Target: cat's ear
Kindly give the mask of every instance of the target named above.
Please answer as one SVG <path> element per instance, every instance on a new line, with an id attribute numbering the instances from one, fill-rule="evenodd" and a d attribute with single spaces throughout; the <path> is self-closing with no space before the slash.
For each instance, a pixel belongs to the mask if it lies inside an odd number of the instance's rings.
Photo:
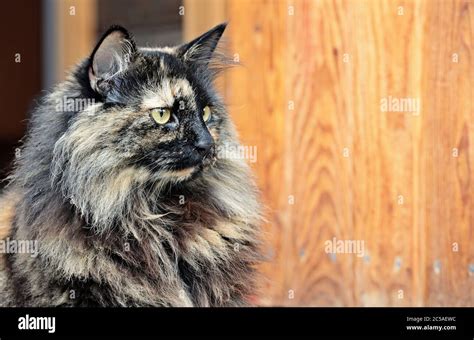
<path id="1" fill-rule="evenodd" d="M 102 83 L 128 67 L 136 51 L 136 45 L 126 29 L 120 26 L 112 26 L 103 35 L 94 49 L 90 57 L 89 76 L 91 87 L 99 93 L 104 92 L 105 88 L 105 84 L 101 86 Z"/>
<path id="2" fill-rule="evenodd" d="M 186 62 L 194 62 L 203 64 L 207 65 L 211 61 L 213 54 L 222 35 L 228 23 L 223 23 L 216 26 L 207 32 L 195 39 L 190 42 L 185 44 L 178 47 L 177 51 L 177 55 L 181 58 Z"/>

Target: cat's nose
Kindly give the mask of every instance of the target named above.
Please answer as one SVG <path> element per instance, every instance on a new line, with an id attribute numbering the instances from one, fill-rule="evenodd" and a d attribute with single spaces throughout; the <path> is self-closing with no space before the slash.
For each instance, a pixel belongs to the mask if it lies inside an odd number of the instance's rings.
<path id="1" fill-rule="evenodd" d="M 203 156 L 207 155 L 213 145 L 213 141 L 212 136 L 208 133 L 210 132 L 206 132 L 199 136 L 194 144 L 195 147 L 198 152 Z"/>

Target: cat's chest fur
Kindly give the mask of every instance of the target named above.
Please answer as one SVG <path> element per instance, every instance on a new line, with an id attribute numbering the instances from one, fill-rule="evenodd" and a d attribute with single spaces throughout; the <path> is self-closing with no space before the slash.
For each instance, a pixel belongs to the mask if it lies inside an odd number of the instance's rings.
<path id="1" fill-rule="evenodd" d="M 38 258 L 33 258 L 24 254 L 18 254 L 10 259 L 10 266 L 14 268 L 29 268 L 29 272 L 17 271 L 12 276 L 11 286 L 22 290 L 17 292 L 21 304 L 33 305 L 92 306 L 218 306 L 245 304 L 245 299 L 253 285 L 249 278 L 253 272 L 253 265 L 257 259 L 256 244 L 252 242 L 252 226 L 247 221 L 222 215 L 197 199 L 188 199 L 181 203 L 179 195 L 176 201 L 168 198 L 169 207 L 173 213 L 159 215 L 149 221 L 141 220 L 134 233 L 122 234 L 119 227 L 113 232 L 95 235 L 78 216 L 66 216 L 72 213 L 70 209 L 62 208 L 57 213 L 58 218 L 40 226 L 41 233 L 27 237 L 38 237 L 40 246 Z M 27 238 L 25 229 L 16 227 L 14 237 Z M 16 223 L 22 225 L 21 208 Z"/>
<path id="2" fill-rule="evenodd" d="M 94 229 L 71 203 L 66 203 L 60 195 L 45 190 L 37 197 L 21 190 L 15 206 L 11 239 L 37 240 L 39 245 L 38 256 L 33 257 L 28 254 L 12 254 L 8 258 L 6 298 L 4 304 L 16 306 L 234 306 L 245 305 L 249 296 L 255 293 L 256 270 L 254 266 L 262 260 L 259 254 L 259 211 L 254 192 L 245 173 L 233 172 L 242 176 L 226 182 L 207 175 L 205 183 L 196 182 L 186 190 L 178 187 L 166 195 L 153 196 L 146 187 L 128 195 L 126 212 L 118 217 L 119 223 L 101 232 Z M 38 203 L 31 206 L 32 198 Z M 225 173 L 222 167 L 219 174 Z"/>

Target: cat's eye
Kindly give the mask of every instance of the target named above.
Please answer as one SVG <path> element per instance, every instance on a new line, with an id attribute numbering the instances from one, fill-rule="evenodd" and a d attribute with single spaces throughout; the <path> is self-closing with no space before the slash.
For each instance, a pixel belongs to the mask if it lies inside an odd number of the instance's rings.
<path id="1" fill-rule="evenodd" d="M 210 118 L 211 116 L 211 110 L 209 106 L 205 106 L 207 107 L 204 107 L 203 112 L 203 118 L 206 123 Z"/>
<path id="2" fill-rule="evenodd" d="M 157 123 L 161 125 L 165 124 L 170 120 L 171 116 L 171 110 L 167 108 L 155 108 L 151 110 L 150 113 L 152 117 Z"/>

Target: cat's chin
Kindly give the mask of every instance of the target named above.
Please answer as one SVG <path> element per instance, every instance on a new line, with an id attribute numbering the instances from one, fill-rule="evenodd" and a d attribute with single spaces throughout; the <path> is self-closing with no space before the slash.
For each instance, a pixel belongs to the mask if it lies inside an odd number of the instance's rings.
<path id="1" fill-rule="evenodd" d="M 202 171 L 202 165 L 195 165 L 197 166 L 193 166 L 180 169 L 173 170 L 169 170 L 161 172 L 159 174 L 160 179 L 164 180 L 168 180 L 171 182 L 182 182 L 191 180 L 196 177 L 196 175 Z"/>
<path id="2" fill-rule="evenodd" d="M 162 180 L 177 183 L 190 181 L 196 178 L 205 171 L 205 169 L 212 167 L 216 161 L 215 157 L 204 158 L 201 162 L 199 162 L 193 165 L 180 166 L 173 169 L 169 169 L 158 173 L 158 177 Z"/>

